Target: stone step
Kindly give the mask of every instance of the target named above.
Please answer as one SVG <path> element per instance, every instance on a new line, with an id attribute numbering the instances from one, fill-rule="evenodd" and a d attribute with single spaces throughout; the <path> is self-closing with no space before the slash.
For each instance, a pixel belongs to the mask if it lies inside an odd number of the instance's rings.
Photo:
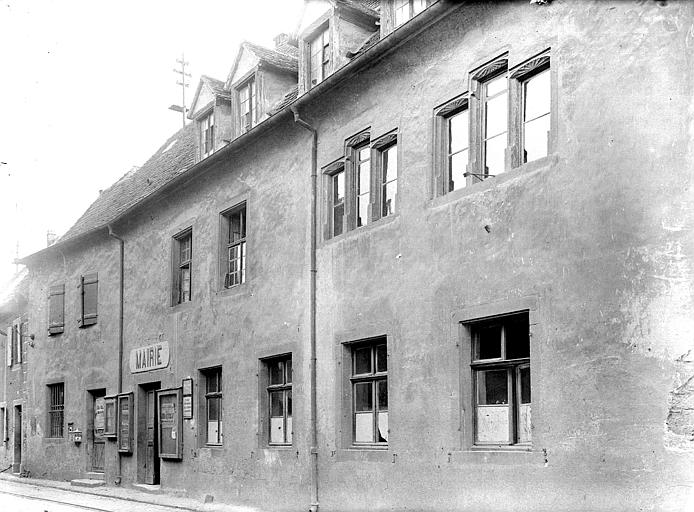
<path id="1" fill-rule="evenodd" d="M 91 479 L 74 479 L 70 481 L 72 486 L 83 487 L 95 487 L 104 486 L 105 482 L 103 480 Z"/>
<path id="2" fill-rule="evenodd" d="M 161 489 L 161 485 L 157 485 L 138 483 L 133 483 L 132 486 L 135 489 L 146 492 L 152 494 L 160 494 L 162 493 Z"/>
<path id="3" fill-rule="evenodd" d="M 86 476 L 87 479 L 94 480 L 104 480 L 104 473 L 102 472 L 87 472 L 85 476 Z"/>

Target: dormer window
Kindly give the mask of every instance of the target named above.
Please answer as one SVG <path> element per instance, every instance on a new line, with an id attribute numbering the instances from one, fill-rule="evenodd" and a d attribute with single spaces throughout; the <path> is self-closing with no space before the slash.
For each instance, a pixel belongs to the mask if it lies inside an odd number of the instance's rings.
<path id="1" fill-rule="evenodd" d="M 205 158 L 213 153 L 215 149 L 214 138 L 214 113 L 210 112 L 208 115 L 200 119 L 200 146 L 202 158 Z"/>
<path id="2" fill-rule="evenodd" d="M 313 87 L 323 81 L 330 73 L 330 53 L 329 30 L 329 26 L 326 26 L 317 32 L 314 38 L 310 40 L 310 75 L 309 79 L 310 87 Z"/>
<path id="3" fill-rule="evenodd" d="M 408 21 L 426 8 L 427 0 L 396 0 L 394 4 L 395 26 L 398 27 Z"/>
<path id="4" fill-rule="evenodd" d="M 243 132 L 250 130 L 257 122 L 257 110 L 256 91 L 255 78 L 252 77 L 237 89 L 238 95 L 239 112 L 241 128 Z"/>

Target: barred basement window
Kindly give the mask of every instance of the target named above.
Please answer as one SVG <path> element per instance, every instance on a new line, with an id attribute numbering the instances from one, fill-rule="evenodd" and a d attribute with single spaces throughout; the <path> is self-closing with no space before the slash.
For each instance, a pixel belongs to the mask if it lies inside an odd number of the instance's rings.
<path id="1" fill-rule="evenodd" d="M 355 344 L 351 347 L 352 357 L 352 374 L 351 378 L 353 418 L 353 444 L 358 445 L 387 445 L 389 435 L 388 420 L 387 344 L 384 337 L 371 341 Z"/>
<path id="2" fill-rule="evenodd" d="M 190 227 L 174 237 L 174 246 L 173 293 L 173 305 L 191 301 L 192 296 L 192 230 Z"/>
<path id="3" fill-rule="evenodd" d="M 222 386 L 222 367 L 202 371 L 205 383 L 205 414 L 206 422 L 205 426 L 206 432 L 206 444 L 211 445 L 221 445 L 223 441 L 223 417 Z"/>
<path id="4" fill-rule="evenodd" d="M 78 326 L 84 327 L 98 323 L 97 322 L 98 292 L 98 273 L 93 273 L 82 276 L 79 287 L 80 291 L 80 317 L 78 320 Z"/>
<path id="5" fill-rule="evenodd" d="M 265 362 L 268 374 L 267 390 L 269 407 L 269 428 L 268 441 L 270 445 L 288 445 L 292 444 L 293 425 L 292 420 L 292 359 L 290 355 L 271 359 Z"/>
<path id="6" fill-rule="evenodd" d="M 223 263 L 224 287 L 229 288 L 245 283 L 246 276 L 246 204 L 245 202 L 227 211 L 222 213 L 222 218 L 224 249 Z"/>
<path id="7" fill-rule="evenodd" d="M 62 438 L 64 435 L 64 383 L 53 384 L 48 385 L 49 404 L 48 413 L 48 437 L 53 438 Z"/>
<path id="8" fill-rule="evenodd" d="M 528 312 L 526 312 L 470 323 L 472 339 L 472 362 L 475 414 L 474 428 L 476 445 L 514 445 L 529 444 L 531 440 L 530 338 Z"/>

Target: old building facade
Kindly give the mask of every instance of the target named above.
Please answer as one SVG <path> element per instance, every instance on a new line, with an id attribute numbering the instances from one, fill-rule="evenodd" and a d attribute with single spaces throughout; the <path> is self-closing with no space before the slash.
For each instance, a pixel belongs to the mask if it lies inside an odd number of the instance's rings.
<path id="1" fill-rule="evenodd" d="M 692 5 L 685 2 L 432 2 L 418 1 L 313 3 L 296 37 L 279 36 L 273 49 L 244 42 L 225 81 L 202 77 L 185 128 L 175 134 L 139 169 L 108 188 L 58 243 L 27 258 L 27 302 L 6 317 L 19 320 L 22 361 L 13 360 L 11 332 L 3 383 L 19 382 L 3 389 L 5 410 L 21 405 L 20 433 L 21 455 L 6 439 L 4 457 L 35 476 L 60 479 L 101 478 L 109 485 L 144 484 L 278 510 L 508 510 L 679 510 L 693 495 L 692 304 L 689 263 L 692 252 L 690 175 L 692 166 Z"/>

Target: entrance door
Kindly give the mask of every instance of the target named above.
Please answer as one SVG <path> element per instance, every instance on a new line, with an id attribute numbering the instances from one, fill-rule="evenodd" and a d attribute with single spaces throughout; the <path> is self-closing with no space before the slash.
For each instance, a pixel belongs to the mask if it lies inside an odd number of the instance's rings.
<path id="1" fill-rule="evenodd" d="M 13 462 L 12 471 L 15 473 L 19 473 L 21 469 L 22 451 L 22 409 L 21 405 L 16 405 L 14 408 L 14 423 L 13 427 L 14 436 L 13 443 L 14 447 L 13 452 Z"/>
<path id="2" fill-rule="evenodd" d="M 140 482 L 147 484 L 159 484 L 159 476 L 160 462 L 158 452 L 157 425 L 156 416 L 156 392 L 160 387 L 160 383 L 156 382 L 140 386 L 138 413 L 138 464 L 139 468 L 138 473 Z"/>
<path id="3" fill-rule="evenodd" d="M 104 438 L 105 426 L 105 390 L 91 391 L 93 411 L 91 430 L 89 437 L 89 445 L 91 472 L 104 472 L 105 436 Z"/>

